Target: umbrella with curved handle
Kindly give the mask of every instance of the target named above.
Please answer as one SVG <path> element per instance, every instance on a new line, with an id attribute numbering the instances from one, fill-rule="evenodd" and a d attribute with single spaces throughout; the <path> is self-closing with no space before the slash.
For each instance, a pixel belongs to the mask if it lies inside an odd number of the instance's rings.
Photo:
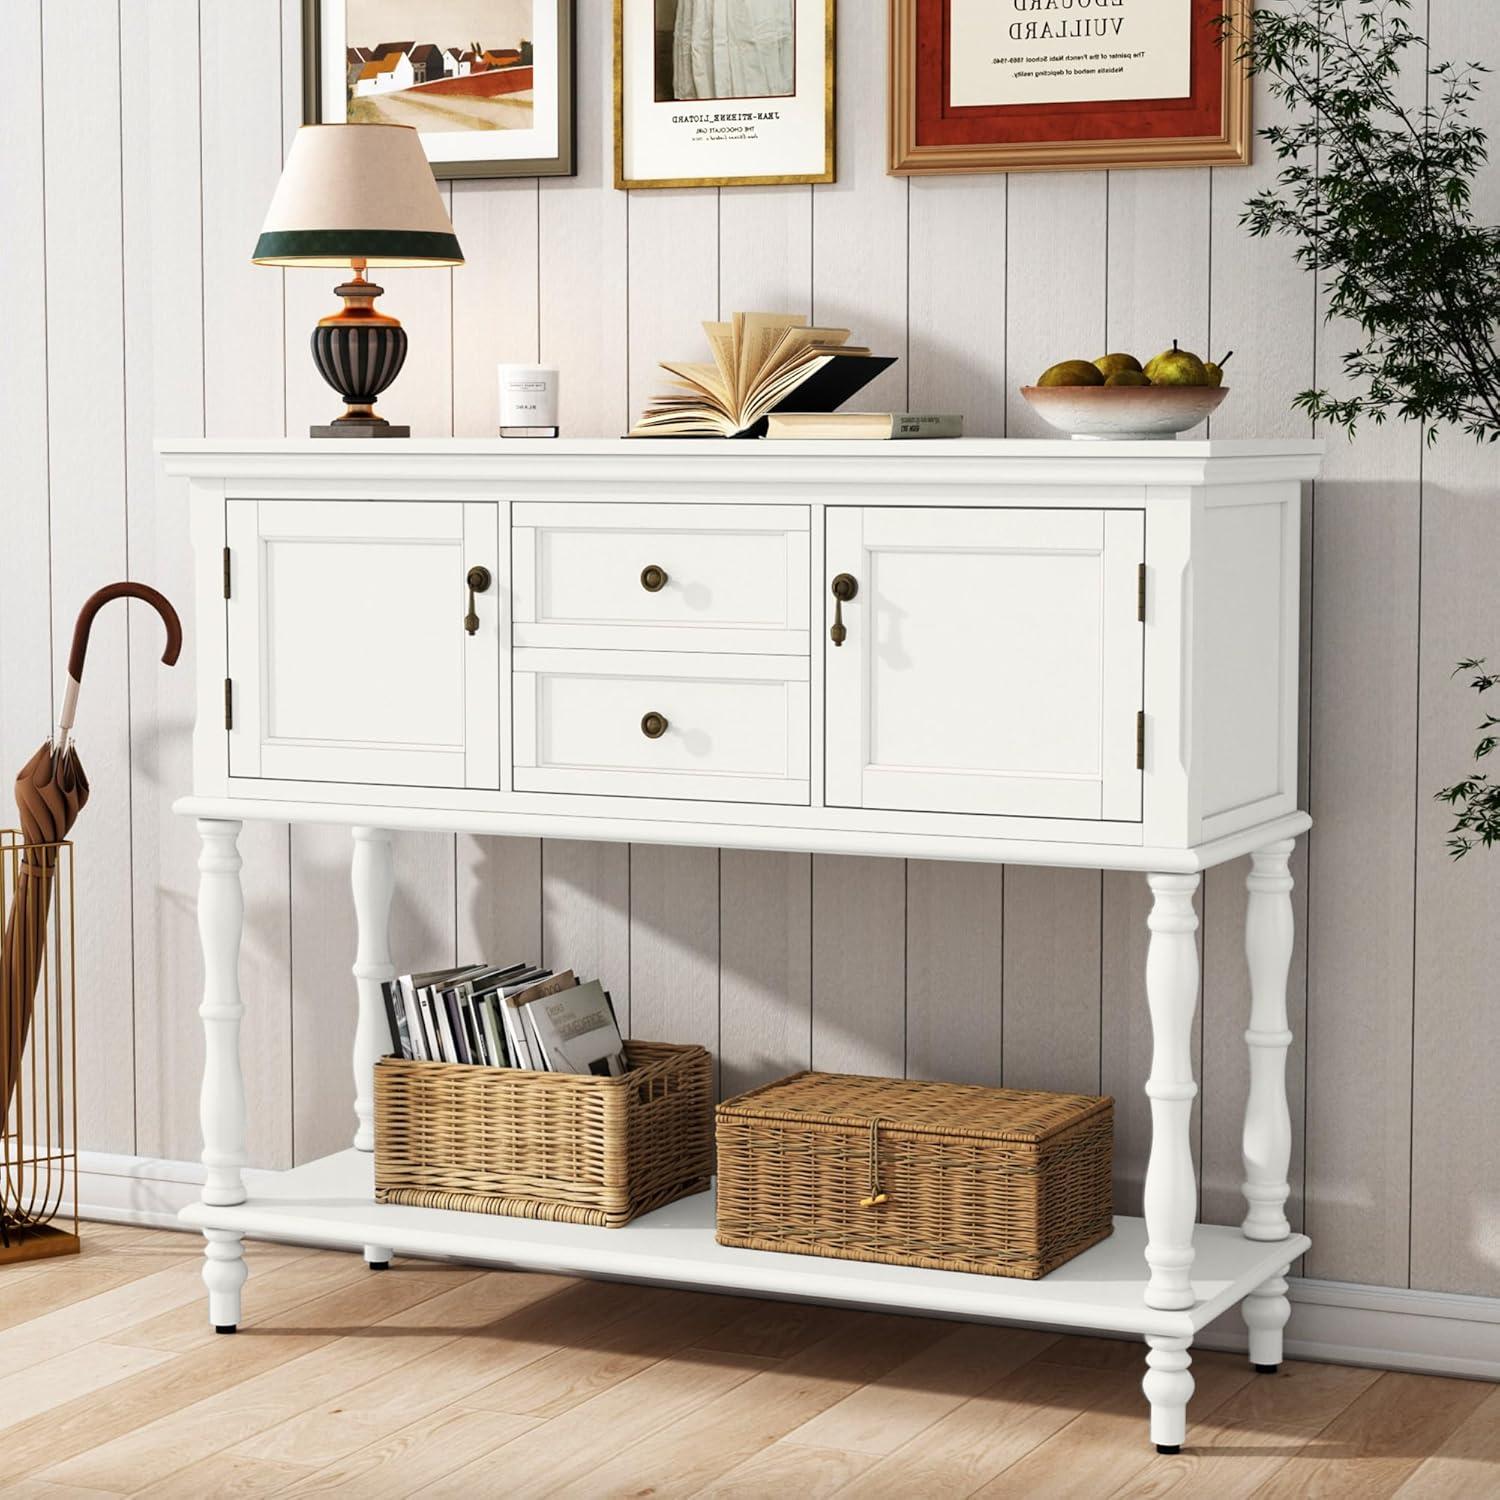
<path id="1" fill-rule="evenodd" d="M 99 589 L 84 603 L 75 625 L 62 710 L 55 735 L 44 741 L 19 774 L 15 785 L 24 849 L 16 871 L 14 895 L 0 947 L 0 1095 L 8 1117 L 20 1073 L 38 980 L 46 950 L 48 919 L 57 860 L 56 845 L 66 839 L 89 794 L 89 783 L 71 738 L 91 629 L 98 610 L 116 598 L 135 598 L 151 605 L 162 618 L 168 635 L 162 661 L 169 666 L 177 662 L 182 642 L 182 627 L 175 608 L 159 591 L 145 584 L 123 581 Z"/>

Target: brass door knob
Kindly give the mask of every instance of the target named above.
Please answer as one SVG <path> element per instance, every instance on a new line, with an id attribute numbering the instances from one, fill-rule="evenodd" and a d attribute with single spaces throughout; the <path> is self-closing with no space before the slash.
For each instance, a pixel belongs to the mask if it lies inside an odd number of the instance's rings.
<path id="1" fill-rule="evenodd" d="M 475 596 L 488 591 L 492 582 L 492 576 L 487 566 L 475 565 L 468 570 L 466 577 L 468 592 L 468 605 L 463 624 L 466 632 L 471 636 L 477 633 L 479 625 L 476 609 Z"/>
<path id="2" fill-rule="evenodd" d="M 640 575 L 640 582 L 645 590 L 653 593 L 658 592 L 664 587 L 668 580 L 668 575 L 664 569 L 654 564 L 650 564 L 643 569 Z"/>
<path id="3" fill-rule="evenodd" d="M 644 735 L 651 739 L 658 739 L 665 733 L 668 727 L 668 721 L 664 715 L 654 711 L 649 711 L 641 718 L 641 728 Z"/>
<path id="4" fill-rule="evenodd" d="M 831 591 L 835 601 L 835 617 L 830 632 L 832 643 L 837 647 L 841 647 L 847 637 L 847 631 L 842 620 L 842 603 L 850 601 L 857 596 L 859 586 L 857 580 L 849 573 L 840 573 L 832 580 Z"/>

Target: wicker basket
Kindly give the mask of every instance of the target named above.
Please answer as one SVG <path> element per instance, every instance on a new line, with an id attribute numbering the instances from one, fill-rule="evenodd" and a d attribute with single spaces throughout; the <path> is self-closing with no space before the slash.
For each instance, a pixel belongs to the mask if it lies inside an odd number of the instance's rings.
<path id="1" fill-rule="evenodd" d="M 376 1201 L 614 1227 L 682 1197 L 708 1189 L 712 1167 L 712 1064 L 704 1048 L 629 1041 L 625 1044 L 632 1071 L 617 1079 L 385 1058 L 375 1068 Z"/>
<path id="2" fill-rule="evenodd" d="M 792 1076 L 719 1105 L 717 1117 L 718 1173 L 717 1240 L 724 1245 L 1032 1279 L 1041 1277 L 1111 1233 L 1112 1099 L 807 1072 Z"/>

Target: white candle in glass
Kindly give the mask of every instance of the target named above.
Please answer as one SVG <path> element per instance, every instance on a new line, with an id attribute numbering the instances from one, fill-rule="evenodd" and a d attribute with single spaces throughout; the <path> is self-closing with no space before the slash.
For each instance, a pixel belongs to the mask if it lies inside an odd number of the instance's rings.
<path id="1" fill-rule="evenodd" d="M 558 432 L 558 370 L 531 364 L 503 363 L 498 366 L 499 400 L 499 428 L 502 435 L 531 436 L 556 436 Z"/>

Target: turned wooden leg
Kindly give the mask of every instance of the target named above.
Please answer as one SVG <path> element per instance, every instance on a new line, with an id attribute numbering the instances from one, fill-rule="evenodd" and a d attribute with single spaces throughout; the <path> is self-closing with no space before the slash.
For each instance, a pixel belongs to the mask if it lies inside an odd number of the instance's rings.
<path id="1" fill-rule="evenodd" d="M 1243 1127 L 1244 1193 L 1248 1207 L 1242 1230 L 1247 1238 L 1264 1241 L 1282 1240 L 1291 1233 L 1284 1209 L 1289 1193 L 1288 1173 L 1291 1148 L 1291 1126 L 1286 1087 L 1286 1057 L 1292 1038 L 1287 1019 L 1286 986 L 1293 945 L 1292 878 L 1287 867 L 1295 842 L 1284 839 L 1254 853 L 1246 883 L 1248 892 L 1245 942 L 1252 989 L 1252 1012 L 1245 1038 L 1249 1050 L 1250 1084 Z"/>
<path id="2" fill-rule="evenodd" d="M 1147 1372 L 1141 1385 L 1150 1405 L 1150 1437 L 1160 1453 L 1178 1453 L 1185 1439 L 1187 1407 L 1196 1386 L 1190 1371 L 1190 1339 L 1148 1336 Z"/>
<path id="3" fill-rule="evenodd" d="M 1190 1308 L 1195 1300 L 1191 1280 L 1196 1204 L 1196 1184 L 1190 1132 L 1192 1102 L 1196 1095 L 1191 1056 L 1191 1028 L 1197 998 L 1199 967 L 1195 936 L 1198 923 L 1192 901 L 1200 880 L 1197 874 L 1152 874 L 1148 878 L 1153 894 L 1146 980 L 1153 1035 L 1153 1060 L 1146 1091 L 1151 1103 L 1153 1135 L 1144 1190 L 1144 1212 L 1148 1241 L 1145 1254 L 1151 1271 L 1144 1299 L 1153 1308 L 1178 1310 Z"/>
<path id="4" fill-rule="evenodd" d="M 1286 1276 L 1289 1264 L 1244 1299 L 1241 1311 L 1249 1333 L 1249 1358 L 1258 1374 L 1277 1374 L 1283 1355 L 1283 1331 L 1290 1318 L 1290 1306 Z"/>
<path id="5" fill-rule="evenodd" d="M 245 1149 L 245 1101 L 239 1049 L 239 1033 L 243 1011 L 238 982 L 238 964 L 244 911 L 237 840 L 242 825 L 236 821 L 200 819 L 196 826 L 200 836 L 198 922 L 204 965 L 204 989 L 199 1014 L 204 1026 L 205 1049 L 200 1108 L 205 1179 L 201 1195 L 203 1203 L 219 1206 L 243 1203 L 246 1195 L 241 1173 Z M 209 1292 L 209 1319 L 220 1332 L 232 1332 L 239 1320 L 240 1290 L 246 1276 L 240 1235 L 231 1231 L 207 1229 L 203 1277 Z"/>
<path id="6" fill-rule="evenodd" d="M 234 1334 L 241 1317 L 241 1291 L 248 1274 L 243 1252 L 242 1236 L 234 1231 L 205 1229 L 205 1261 L 202 1276 L 209 1293 L 209 1321 L 218 1334 Z"/>
<path id="7" fill-rule="evenodd" d="M 357 952 L 353 972 L 357 983 L 358 1007 L 353 1053 L 357 1126 L 353 1146 L 362 1151 L 374 1150 L 374 1069 L 376 1061 L 389 1052 L 390 1033 L 380 986 L 396 976 L 389 952 L 388 924 L 394 889 L 394 872 L 390 830 L 357 826 L 353 831 L 351 878 L 357 923 Z"/>

